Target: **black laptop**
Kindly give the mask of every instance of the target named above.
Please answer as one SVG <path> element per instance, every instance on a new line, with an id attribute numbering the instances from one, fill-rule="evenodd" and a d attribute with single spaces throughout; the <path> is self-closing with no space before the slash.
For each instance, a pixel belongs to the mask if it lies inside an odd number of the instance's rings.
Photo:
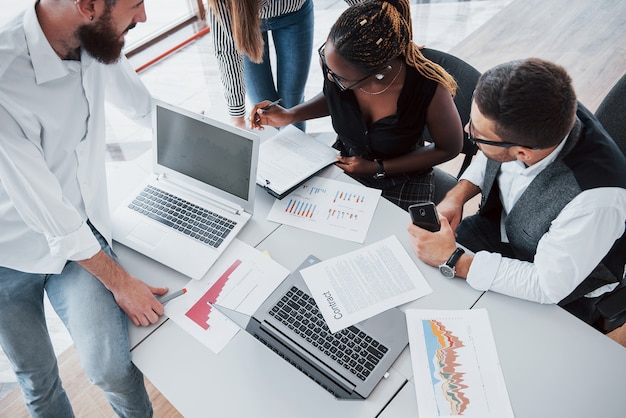
<path id="1" fill-rule="evenodd" d="M 290 274 L 256 311 L 252 317 L 221 306 L 215 307 L 276 353 L 312 379 L 337 398 L 346 399 L 366 399 L 386 373 L 408 343 L 408 338 L 405 314 L 397 308 L 390 309 L 367 320 L 332 334 L 329 330 L 299 271 L 321 260 L 313 256 L 309 256 L 296 271 Z"/>

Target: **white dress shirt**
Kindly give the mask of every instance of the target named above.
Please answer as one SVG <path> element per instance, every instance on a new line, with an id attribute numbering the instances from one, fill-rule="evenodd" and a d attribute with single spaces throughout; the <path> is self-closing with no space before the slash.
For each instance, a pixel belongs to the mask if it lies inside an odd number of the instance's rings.
<path id="1" fill-rule="evenodd" d="M 149 125 L 152 97 L 124 58 L 114 65 L 100 64 L 83 51 L 80 61 L 64 61 L 59 58 L 48 42 L 40 26 L 33 6 L 0 29 L 0 232 L 0 266 L 33 273 L 59 273 L 68 260 L 81 260 L 93 256 L 101 248 L 87 224 L 88 219 L 110 243 L 111 238 L 105 170 L 105 98 L 130 117 Z"/>
<path id="2" fill-rule="evenodd" d="M 534 263 L 503 257 L 499 254 L 482 251 L 476 253 L 468 273 L 467 282 L 476 290 L 489 290 L 515 297 L 541 303 L 557 303 L 571 293 L 592 271 L 608 252 L 616 240 L 624 234 L 626 218 L 626 189 L 610 187 L 583 191 L 567 204 L 552 223 L 549 230 L 539 241 Z M 503 210 L 503 219 L 512 208 L 534 178 L 553 161 L 564 146 L 564 140 L 550 155 L 540 162 L 527 168 L 518 161 L 503 163 L 497 178 Z M 461 178 L 483 189 L 487 158 L 480 152 Z M 597 296 L 613 289 L 618 284 L 608 284 L 587 295 Z M 505 230 L 501 227 L 502 241 L 508 242 Z"/>

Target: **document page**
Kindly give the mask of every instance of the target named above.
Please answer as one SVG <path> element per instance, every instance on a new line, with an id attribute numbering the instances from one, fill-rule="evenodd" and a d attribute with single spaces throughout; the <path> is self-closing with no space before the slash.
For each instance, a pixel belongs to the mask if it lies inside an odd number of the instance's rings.
<path id="1" fill-rule="evenodd" d="M 259 163 L 257 173 L 257 184 L 271 189 L 276 193 L 281 195 L 290 189 L 316 173 L 323 168 L 335 162 L 338 151 L 328 145 L 317 140 L 291 125 L 289 125 L 272 137 L 261 143 L 259 151 Z"/>
<path id="2" fill-rule="evenodd" d="M 315 176 L 308 180 L 281 200 L 275 201 L 268 215 L 268 220 L 335 237 L 341 239 L 363 243 L 370 225 L 381 194 L 380 190 L 366 187 L 359 184 L 354 184 L 326 178 Z"/>
<path id="3" fill-rule="evenodd" d="M 187 292 L 165 305 L 166 315 L 215 353 L 219 353 L 241 328 L 212 306 L 217 304 L 251 316 L 254 312 L 288 275 L 288 270 L 261 252 L 237 239 L 235 239 L 205 276 L 202 280 L 191 280 L 186 286 Z"/>
<path id="4" fill-rule="evenodd" d="M 426 280 L 395 235 L 353 252 L 324 261 L 302 270 L 301 273 L 331 332 L 335 332 L 374 316 L 384 311 L 427 295 L 432 291 Z"/>
<path id="5" fill-rule="evenodd" d="M 420 418 L 449 418 L 461 416 L 467 418 L 514 418 L 499 361 L 487 311 L 483 309 L 459 310 L 430 310 L 408 309 L 406 313 L 411 357 L 417 398 L 418 414 Z"/>

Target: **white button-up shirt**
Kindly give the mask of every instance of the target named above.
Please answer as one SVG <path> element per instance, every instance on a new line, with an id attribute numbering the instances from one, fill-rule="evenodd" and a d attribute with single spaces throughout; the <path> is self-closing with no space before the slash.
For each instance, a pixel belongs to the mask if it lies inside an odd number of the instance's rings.
<path id="1" fill-rule="evenodd" d="M 504 257 L 499 254 L 482 251 L 476 253 L 466 279 L 469 285 L 478 290 L 488 290 L 541 303 L 557 303 L 571 293 L 592 271 L 608 252 L 616 240 L 624 234 L 626 217 L 626 189 L 605 187 L 583 191 L 567 204 L 552 223 L 549 231 L 540 239 L 533 263 Z M 534 178 L 554 160 L 564 146 L 564 141 L 550 155 L 540 162 L 527 168 L 518 161 L 503 163 L 497 178 L 503 210 L 503 219 L 512 208 Z M 461 178 L 483 189 L 487 158 L 480 152 Z M 597 296 L 616 287 L 617 284 L 608 284 L 587 295 Z M 501 232 L 503 242 L 508 242 L 503 226 Z"/>
<path id="2" fill-rule="evenodd" d="M 68 260 L 81 260 L 93 256 L 101 248 L 87 224 L 88 219 L 110 243 L 111 233 L 105 170 L 105 97 L 130 117 L 149 125 L 152 97 L 124 58 L 112 65 L 101 64 L 83 51 L 80 61 L 64 61 L 59 58 L 48 42 L 40 26 L 33 6 L 0 29 L 0 266 L 33 273 L 59 273 Z"/>

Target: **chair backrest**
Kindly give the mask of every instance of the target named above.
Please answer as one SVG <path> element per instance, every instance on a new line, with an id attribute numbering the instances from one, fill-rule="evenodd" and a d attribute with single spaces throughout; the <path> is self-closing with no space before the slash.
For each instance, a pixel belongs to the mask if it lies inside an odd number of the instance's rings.
<path id="1" fill-rule="evenodd" d="M 626 154 L 626 74 L 624 74 L 611 89 L 602 101 L 595 113 L 596 117 L 615 141 L 625 156 Z M 626 322 L 626 281 L 622 279 L 622 284 L 612 291 L 603 295 L 597 305 L 600 318 L 598 322 L 595 326 L 605 333 L 610 331 L 620 326 Z M 623 277 L 626 279 L 626 270 Z"/>
<path id="2" fill-rule="evenodd" d="M 626 74 L 624 74 L 611 89 L 602 101 L 595 113 L 596 117 L 615 141 L 626 156 Z"/>
<path id="3" fill-rule="evenodd" d="M 440 65 L 450 74 L 454 77 L 458 85 L 456 95 L 454 101 L 464 127 L 469 121 L 473 93 L 481 73 L 475 68 L 461 59 L 448 53 L 433 49 L 427 48 L 420 50 L 424 56 L 430 60 Z M 464 135 L 464 143 L 461 153 L 466 154 L 457 178 L 460 177 L 467 167 L 478 150 L 478 147 L 474 144 Z M 424 133 L 425 140 L 431 141 L 430 133 L 426 129 Z"/>

